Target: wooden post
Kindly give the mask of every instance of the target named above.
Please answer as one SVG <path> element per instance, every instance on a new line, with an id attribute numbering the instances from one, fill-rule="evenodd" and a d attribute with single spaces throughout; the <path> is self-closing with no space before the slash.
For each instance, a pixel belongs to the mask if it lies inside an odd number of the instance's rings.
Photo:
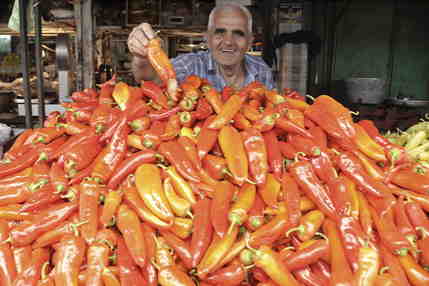
<path id="1" fill-rule="evenodd" d="M 74 1 L 74 6 L 76 26 L 76 72 L 77 74 L 76 89 L 80 90 L 91 87 L 95 87 L 94 73 L 95 67 L 95 41 L 94 43 L 95 35 L 95 19 L 93 15 L 93 0 L 86 0 L 84 1 Z"/>

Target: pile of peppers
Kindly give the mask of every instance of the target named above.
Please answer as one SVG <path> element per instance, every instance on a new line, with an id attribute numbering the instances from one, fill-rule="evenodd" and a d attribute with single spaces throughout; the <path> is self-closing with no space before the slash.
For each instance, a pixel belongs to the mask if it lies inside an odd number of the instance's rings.
<path id="1" fill-rule="evenodd" d="M 177 101 L 168 97 L 164 86 L 147 81 L 138 86 L 130 86 L 113 78 L 98 89 L 86 89 L 72 94 L 73 102 L 63 104 L 66 112 L 51 112 L 41 128 L 26 130 L 19 136 L 0 163 L 0 285 L 69 286 L 73 285 L 114 286 L 119 285 L 206 286 L 210 285 L 307 286 L 340 285 L 366 286 L 375 285 L 429 285 L 429 171 L 411 159 L 403 148 L 391 143 L 380 135 L 372 121 L 354 121 L 350 110 L 329 96 L 321 95 L 308 103 L 304 97 L 289 89 L 279 92 L 269 90 L 259 82 L 253 82 L 239 91 L 228 87 L 219 92 L 205 79 L 190 75 L 180 86 Z"/>

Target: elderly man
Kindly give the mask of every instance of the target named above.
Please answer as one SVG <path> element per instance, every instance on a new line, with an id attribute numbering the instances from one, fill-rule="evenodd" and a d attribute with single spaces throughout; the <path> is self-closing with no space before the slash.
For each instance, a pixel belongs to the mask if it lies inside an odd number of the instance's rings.
<path id="1" fill-rule="evenodd" d="M 216 89 L 221 90 L 226 86 L 231 86 L 235 88 L 241 88 L 253 81 L 258 80 L 270 89 L 274 88 L 274 84 L 271 70 L 261 58 L 246 54 L 253 42 L 252 27 L 252 18 L 248 9 L 240 5 L 229 3 L 221 6 L 217 6 L 210 12 L 208 27 L 205 35 L 209 49 L 208 51 L 184 54 L 171 60 L 179 82 L 183 81 L 187 76 L 193 74 L 206 79 L 210 81 Z M 156 74 L 147 59 L 147 45 L 149 40 L 155 36 L 154 32 L 149 23 L 143 23 L 133 29 L 129 36 L 128 43 L 129 49 L 134 56 L 132 65 L 134 76 L 137 81 L 144 80 L 157 80 Z"/>

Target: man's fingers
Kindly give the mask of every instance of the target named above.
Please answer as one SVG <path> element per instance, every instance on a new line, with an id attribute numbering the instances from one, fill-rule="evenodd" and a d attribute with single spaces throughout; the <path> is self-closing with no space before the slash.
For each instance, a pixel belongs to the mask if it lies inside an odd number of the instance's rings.
<path id="1" fill-rule="evenodd" d="M 156 35 L 152 28 L 150 24 L 146 23 L 142 23 L 141 25 L 141 29 L 145 35 L 147 39 L 151 40 L 152 39 L 156 37 Z"/>

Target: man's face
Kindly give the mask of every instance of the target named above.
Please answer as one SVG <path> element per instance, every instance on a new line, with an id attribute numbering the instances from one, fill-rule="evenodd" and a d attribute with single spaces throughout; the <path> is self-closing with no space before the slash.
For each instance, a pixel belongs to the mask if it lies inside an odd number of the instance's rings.
<path id="1" fill-rule="evenodd" d="M 248 23 L 245 15 L 240 9 L 230 9 L 226 10 L 219 10 L 214 15 L 213 27 L 209 27 L 209 31 L 207 32 L 208 46 L 210 49 L 216 62 L 222 65 L 233 65 L 240 64 L 244 57 L 252 42 L 253 37 L 248 28 Z"/>

